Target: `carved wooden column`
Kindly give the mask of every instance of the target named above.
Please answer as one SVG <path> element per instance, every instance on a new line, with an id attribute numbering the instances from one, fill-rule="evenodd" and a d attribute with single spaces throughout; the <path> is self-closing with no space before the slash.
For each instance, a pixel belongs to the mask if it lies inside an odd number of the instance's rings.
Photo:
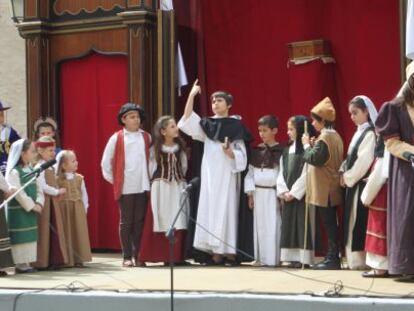
<path id="1" fill-rule="evenodd" d="M 49 36 L 44 21 L 48 19 L 49 15 L 48 11 L 49 1 L 42 0 L 25 0 L 24 21 L 19 27 L 20 34 L 26 39 L 26 54 L 27 96 L 28 110 L 27 114 L 28 136 L 32 134 L 32 126 L 36 120 L 42 115 L 46 115 L 50 113 L 51 102 L 50 95 L 50 63 L 49 59 L 50 51 Z"/>
<path id="2" fill-rule="evenodd" d="M 129 42 L 129 101 L 145 106 L 144 107 L 148 117 L 146 127 L 150 128 L 157 118 L 156 95 L 156 60 L 155 56 L 156 46 L 156 15 L 155 13 L 156 5 L 155 1 L 149 0 L 145 1 L 135 0 L 137 1 L 130 0 L 128 3 L 128 8 L 134 9 L 117 14 L 123 18 L 123 22 L 128 26 Z"/>

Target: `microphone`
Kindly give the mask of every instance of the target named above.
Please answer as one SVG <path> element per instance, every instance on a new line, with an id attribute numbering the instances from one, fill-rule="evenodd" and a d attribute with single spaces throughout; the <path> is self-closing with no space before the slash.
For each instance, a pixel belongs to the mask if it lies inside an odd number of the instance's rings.
<path id="1" fill-rule="evenodd" d="M 412 167 L 414 168 L 414 153 L 408 152 L 404 152 L 402 155 L 403 158 L 410 162 L 411 162 Z"/>
<path id="2" fill-rule="evenodd" d="M 37 175 L 37 176 L 43 171 L 54 165 L 57 162 L 56 159 L 55 159 L 48 161 L 40 165 L 41 166 L 31 172 L 24 175 L 23 178 L 25 178 L 33 175 Z"/>
<path id="3" fill-rule="evenodd" d="M 198 177 L 194 177 L 185 187 L 182 191 L 182 193 L 191 191 L 192 190 L 195 188 L 199 187 L 200 182 L 200 178 Z"/>

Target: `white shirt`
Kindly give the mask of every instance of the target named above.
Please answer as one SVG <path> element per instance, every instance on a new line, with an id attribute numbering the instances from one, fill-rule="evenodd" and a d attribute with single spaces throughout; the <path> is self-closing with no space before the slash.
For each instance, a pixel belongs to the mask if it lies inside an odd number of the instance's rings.
<path id="1" fill-rule="evenodd" d="M 342 164 L 340 170 L 343 174 L 343 178 L 345 183 L 347 187 L 353 187 L 357 182 L 363 178 L 368 171 L 374 159 L 374 155 L 376 140 L 376 136 L 374 131 L 368 132 L 359 146 L 357 154 L 357 158 L 351 169 L 344 171 L 346 162 L 346 159 Z M 366 129 L 371 126 L 367 121 L 365 124 L 359 125 L 349 145 L 347 155 L 350 156 L 354 147 L 361 136 Z"/>
<path id="2" fill-rule="evenodd" d="M 41 187 L 44 193 L 45 193 L 51 196 L 58 196 L 59 194 L 59 189 L 51 186 L 47 184 L 45 177 L 45 171 L 42 171 L 39 176 L 37 180 Z M 45 163 L 45 161 L 44 160 L 40 160 L 36 166 L 35 168 L 39 168 L 41 164 Z"/>
<path id="3" fill-rule="evenodd" d="M 283 155 L 280 159 L 280 162 L 279 166 L 280 168 L 277 181 L 277 193 L 280 198 L 284 193 L 289 192 L 298 200 L 301 200 L 305 194 L 306 190 L 306 175 L 307 177 L 306 163 L 304 166 L 301 173 L 300 177 L 295 181 L 290 189 L 288 188 L 283 176 L 284 173 L 283 168 L 284 167 L 283 162 Z M 296 150 L 296 141 L 289 148 L 289 154 L 294 154 Z"/>
<path id="4" fill-rule="evenodd" d="M 124 129 L 124 144 L 125 160 L 124 177 L 122 194 L 126 194 L 141 193 L 150 190 L 150 184 L 148 174 L 147 161 L 145 151 L 145 143 L 143 135 L 143 129 L 136 132 L 130 132 Z M 112 162 L 115 154 L 115 150 L 118 133 L 114 133 L 110 138 L 105 148 L 102 158 L 101 165 L 103 176 L 109 183 L 113 184 L 113 173 Z"/>

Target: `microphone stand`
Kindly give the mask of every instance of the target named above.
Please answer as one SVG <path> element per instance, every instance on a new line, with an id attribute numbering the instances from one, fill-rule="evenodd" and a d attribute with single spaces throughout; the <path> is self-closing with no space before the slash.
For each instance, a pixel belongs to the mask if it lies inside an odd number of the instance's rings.
<path id="1" fill-rule="evenodd" d="M 33 177 L 9 197 L 5 200 L 3 202 L 0 206 L 0 210 L 2 208 L 13 199 L 29 185 L 35 180 L 38 178 L 41 172 L 40 170 L 39 172 L 35 173 Z"/>
<path id="2" fill-rule="evenodd" d="M 188 192 L 190 189 L 183 191 L 180 196 L 180 207 L 175 216 L 168 230 L 165 235 L 168 238 L 169 242 L 169 247 L 170 251 L 169 254 L 170 258 L 169 262 L 170 272 L 170 311 L 174 311 L 174 255 L 175 233 L 175 225 L 188 199 Z"/>

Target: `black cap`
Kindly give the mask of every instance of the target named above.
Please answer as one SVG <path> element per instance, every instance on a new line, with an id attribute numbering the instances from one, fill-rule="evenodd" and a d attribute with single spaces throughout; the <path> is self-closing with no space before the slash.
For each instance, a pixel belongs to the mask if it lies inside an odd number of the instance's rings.
<path id="1" fill-rule="evenodd" d="M 11 108 L 7 106 L 0 101 L 0 111 L 4 111 L 9 109 Z"/>
<path id="2" fill-rule="evenodd" d="M 127 113 L 131 111 L 136 111 L 138 112 L 140 117 L 141 123 L 145 120 L 145 113 L 143 108 L 139 105 L 132 103 L 126 103 L 121 107 L 117 117 L 118 121 L 118 123 L 122 126 L 124 126 L 124 123 L 122 121 L 122 117 Z"/>

